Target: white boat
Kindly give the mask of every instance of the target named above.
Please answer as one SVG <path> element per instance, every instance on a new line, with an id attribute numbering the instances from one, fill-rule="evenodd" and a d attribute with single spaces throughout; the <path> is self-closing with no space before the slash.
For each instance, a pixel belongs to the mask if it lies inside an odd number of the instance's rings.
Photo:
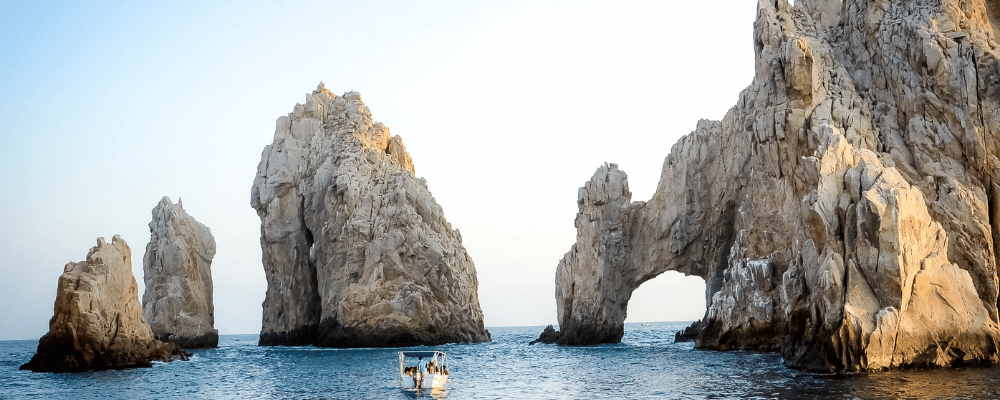
<path id="1" fill-rule="evenodd" d="M 447 354 L 440 351 L 399 351 L 399 378 L 401 387 L 405 389 L 426 389 L 443 388 L 448 380 Z"/>

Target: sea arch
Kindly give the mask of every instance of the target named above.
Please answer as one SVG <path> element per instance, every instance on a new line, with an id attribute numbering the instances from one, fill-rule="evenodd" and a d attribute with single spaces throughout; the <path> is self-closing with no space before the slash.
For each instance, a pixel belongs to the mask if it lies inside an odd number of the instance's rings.
<path id="1" fill-rule="evenodd" d="M 740 182 L 736 179 L 709 180 L 696 171 L 718 159 L 717 155 L 705 152 L 691 156 L 677 157 L 672 151 L 665 161 L 659 187 L 649 202 L 632 202 L 626 174 L 614 164 L 602 165 L 579 192 L 578 201 L 579 210 L 575 222 L 578 240 L 559 263 L 556 273 L 556 291 L 557 313 L 562 332 L 559 344 L 584 345 L 619 342 L 624 333 L 624 322 L 632 292 L 645 282 L 669 271 L 700 277 L 706 282 L 705 299 L 708 307 L 714 293 L 721 289 L 729 254 L 724 249 L 730 249 L 735 240 L 733 225 L 737 211 L 733 197 Z M 680 147 L 712 148 L 720 122 L 702 120 L 693 134 L 681 138 Z"/>
<path id="2" fill-rule="evenodd" d="M 629 300 L 625 323 L 663 322 L 674 321 L 691 321 L 700 319 L 705 313 L 707 305 L 702 297 L 705 287 L 704 279 L 694 276 L 687 276 L 675 271 L 668 271 L 647 281 L 633 291 Z"/>

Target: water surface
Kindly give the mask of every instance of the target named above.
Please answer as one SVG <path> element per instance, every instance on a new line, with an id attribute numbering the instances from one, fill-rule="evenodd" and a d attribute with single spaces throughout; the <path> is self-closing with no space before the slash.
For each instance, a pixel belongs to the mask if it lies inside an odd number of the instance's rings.
<path id="1" fill-rule="evenodd" d="M 38 341 L 0 341 L 0 398 L 134 399 L 139 398 L 286 399 L 400 399 L 423 398 L 481 399 L 600 399 L 707 398 L 711 399 L 786 398 L 875 399 L 898 398 L 1000 398 L 1000 368 L 968 368 L 898 371 L 847 376 L 813 374 L 784 368 L 779 355 L 771 353 L 699 351 L 690 343 L 673 343 L 673 333 L 686 326 L 688 322 L 665 322 L 646 325 L 628 324 L 621 344 L 582 347 L 562 347 L 542 344 L 528 345 L 542 331 L 542 327 L 490 328 L 494 342 L 468 345 L 449 345 L 434 347 L 448 353 L 451 376 L 447 390 L 410 392 L 399 389 L 397 377 L 397 349 L 329 349 L 310 347 L 257 347 L 257 335 L 222 335 L 219 348 L 193 351 L 192 361 L 155 364 L 152 368 L 67 374 L 37 373 L 16 370 L 33 355 Z"/>

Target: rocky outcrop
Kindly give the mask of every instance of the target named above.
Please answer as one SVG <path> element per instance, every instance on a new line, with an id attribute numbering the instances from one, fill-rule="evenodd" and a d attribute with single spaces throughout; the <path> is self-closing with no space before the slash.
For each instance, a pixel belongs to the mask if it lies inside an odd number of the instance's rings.
<path id="1" fill-rule="evenodd" d="M 550 344 L 557 343 L 561 337 L 561 333 L 555 329 L 552 325 L 548 325 L 543 331 L 538 338 L 530 342 L 529 341 L 529 345 L 533 345 L 537 343 Z"/>
<path id="2" fill-rule="evenodd" d="M 618 341 L 630 292 L 647 280 L 671 269 L 706 280 L 707 311 L 695 346 L 707 349 L 779 350 L 788 366 L 820 371 L 846 371 L 998 362 L 997 241 L 1000 237 L 1000 65 L 997 44 L 1000 28 L 998 5 L 980 0 L 854 1 L 760 1 L 754 31 L 757 75 L 722 121 L 700 121 L 695 131 L 676 142 L 665 161 L 657 191 L 648 202 L 630 202 L 624 174 L 611 166 L 602 167 L 579 193 L 578 241 L 558 266 L 556 297 L 565 344 L 587 344 Z"/>
<path id="3" fill-rule="evenodd" d="M 374 121 L 357 92 L 336 96 L 321 85 L 289 114 L 278 119 L 273 143 L 265 147 L 250 198 L 261 219 L 261 243 L 268 288 L 264 303 L 260 345 L 314 345 L 336 347 L 403 346 L 452 342 L 478 342 L 490 340 L 478 301 L 478 283 L 474 264 L 462 245 L 460 231 L 451 228 L 423 179 L 414 177 L 414 165 L 399 136 L 390 136 L 388 128 Z"/>
<path id="4" fill-rule="evenodd" d="M 704 325 L 701 320 L 697 320 L 689 326 L 682 330 L 675 332 L 674 343 L 688 342 L 692 342 L 697 340 L 698 336 L 704 328 Z"/>
<path id="5" fill-rule="evenodd" d="M 37 351 L 30 361 L 19 368 L 41 372 L 71 372 L 152 366 L 152 361 L 167 361 L 184 356 L 175 345 L 156 340 L 151 329 L 143 317 L 138 298 L 138 286 L 131 272 L 131 252 L 126 242 L 116 235 L 110 244 L 100 237 L 83 262 L 69 262 L 60 277 L 49 332 L 40 339 Z"/>
<path id="6" fill-rule="evenodd" d="M 213 283 L 211 269 L 211 263 L 216 251 L 216 245 L 210 229 L 186 213 L 180 200 L 175 206 L 168 197 L 164 197 L 152 211 L 152 220 L 149 224 L 151 235 L 143 259 L 145 290 L 143 297 L 143 313 L 158 340 L 173 342 L 183 348 L 209 348 L 218 346 L 218 332 L 214 327 Z"/>

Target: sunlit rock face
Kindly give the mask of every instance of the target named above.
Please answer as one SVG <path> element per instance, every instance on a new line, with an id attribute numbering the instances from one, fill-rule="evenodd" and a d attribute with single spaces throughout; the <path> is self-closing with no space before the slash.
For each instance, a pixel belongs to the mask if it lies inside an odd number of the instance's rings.
<path id="1" fill-rule="evenodd" d="M 265 147 L 252 190 L 251 202 L 261 219 L 261 243 L 268 288 L 264 303 L 260 345 L 292 345 L 311 344 L 330 347 L 404 346 L 456 342 L 478 342 L 490 340 L 478 300 L 478 283 L 474 265 L 461 242 L 461 234 L 450 226 L 423 179 L 414 177 L 414 165 L 399 136 L 390 136 L 388 128 L 372 120 L 371 114 L 355 91 L 337 97 L 321 85 L 288 115 L 278 119 L 273 143 Z"/>
<path id="2" fill-rule="evenodd" d="M 152 220 L 149 225 L 151 236 L 143 259 L 145 290 L 143 297 L 143 312 L 157 339 L 172 342 L 184 348 L 209 348 L 218 346 L 218 332 L 214 327 L 213 285 L 211 267 L 212 260 L 216 252 L 216 244 L 209 228 L 197 221 L 185 211 L 180 200 L 175 206 L 168 197 L 164 197 L 152 211 Z"/>
<path id="3" fill-rule="evenodd" d="M 60 277 L 49 331 L 39 341 L 37 352 L 28 363 L 19 368 L 40 372 L 72 372 L 152 366 L 152 361 L 169 361 L 183 355 L 175 345 L 156 340 L 152 331 L 143 316 L 138 297 L 138 286 L 131 270 L 131 252 L 126 242 L 116 235 L 110 244 L 101 237 L 89 252 L 85 261 L 68 263 Z"/>
<path id="4" fill-rule="evenodd" d="M 629 293 L 644 281 L 671 269 L 706 279 L 707 310 L 695 345 L 708 349 L 779 350 L 788 366 L 819 371 L 847 371 L 998 362 L 997 240 L 1000 236 L 1000 67 L 997 39 L 1000 32 L 999 5 L 982 1 L 821 1 L 798 0 L 793 7 L 781 0 L 759 2 L 754 31 L 757 75 L 722 121 L 701 121 L 694 132 L 680 139 L 666 157 L 657 191 L 649 202 L 627 203 L 627 191 L 590 201 L 591 187 L 626 178 L 600 170 L 581 192 L 577 243 L 560 263 L 556 276 L 559 319 L 566 345 L 619 341 Z"/>

